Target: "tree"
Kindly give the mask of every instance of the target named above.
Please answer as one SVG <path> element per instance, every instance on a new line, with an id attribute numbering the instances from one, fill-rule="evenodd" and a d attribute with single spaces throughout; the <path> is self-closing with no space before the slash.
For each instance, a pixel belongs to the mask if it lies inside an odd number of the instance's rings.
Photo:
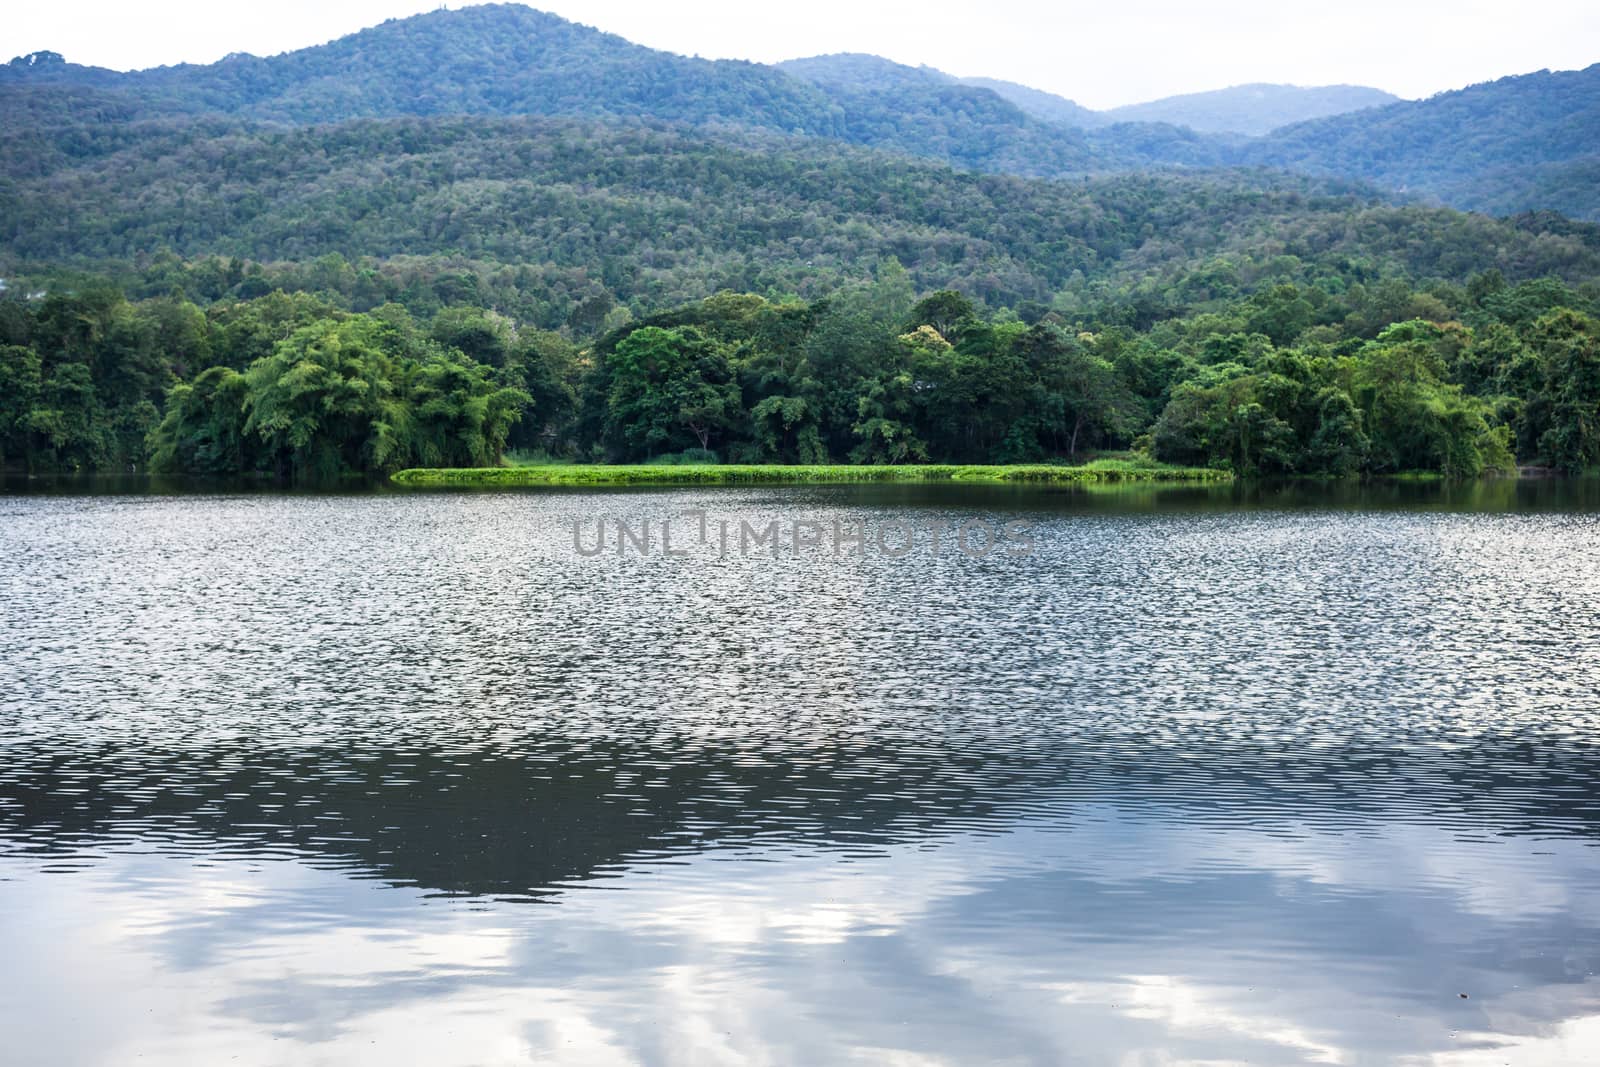
<path id="1" fill-rule="evenodd" d="M 897 464 L 927 461 L 930 451 L 910 422 L 915 386 L 910 373 L 902 371 L 865 381 L 857 401 L 857 419 L 852 425 L 852 433 L 858 442 L 850 453 L 851 462 L 861 464 Z"/>
<path id="2" fill-rule="evenodd" d="M 1152 451 L 1158 459 L 1179 464 L 1225 468 L 1244 474 L 1256 473 L 1263 450 L 1275 454 L 1282 444 L 1283 431 L 1255 399 L 1256 378 L 1242 374 L 1214 384 L 1184 382 L 1173 390 L 1172 397 L 1151 430 Z"/>
<path id="3" fill-rule="evenodd" d="M 1277 345 L 1286 345 L 1296 340 L 1314 319 L 1317 310 L 1294 285 L 1282 285 L 1259 294 L 1251 301 L 1252 309 L 1247 324 L 1247 331 L 1264 335 Z"/>
<path id="4" fill-rule="evenodd" d="M 762 451 L 762 459 L 769 462 L 814 464 L 827 462 L 827 454 L 820 438 L 815 410 L 803 397 L 769 396 L 757 404 L 750 412 L 757 442 Z"/>
<path id="5" fill-rule="evenodd" d="M 977 312 L 972 302 L 959 292 L 946 289 L 934 293 L 917 303 L 910 314 L 910 324 L 915 327 L 928 326 L 944 338 L 958 338 L 964 329 L 978 320 Z"/>
<path id="6" fill-rule="evenodd" d="M 26 465 L 31 465 L 32 414 L 42 391 L 42 360 L 32 348 L 18 345 L 0 346 L 0 469 L 19 458 Z"/>
<path id="7" fill-rule="evenodd" d="M 1476 476 L 1486 469 L 1513 466 L 1509 446 L 1509 428 L 1490 425 L 1493 410 L 1486 402 L 1441 379 L 1445 363 L 1438 345 L 1448 337 L 1444 330 L 1427 322 L 1411 321 L 1390 326 L 1352 358 L 1342 361 L 1349 392 L 1362 414 L 1362 425 L 1370 441 L 1369 468 L 1377 472 L 1430 470 L 1456 477 Z"/>
<path id="8" fill-rule="evenodd" d="M 1125 436 L 1135 429 L 1140 403 L 1112 363 L 1096 354 L 1090 347 L 1050 324 L 1039 324 L 1017 339 L 1016 346 L 1026 362 L 1027 372 L 1035 384 L 1031 417 L 1047 434 L 1053 449 L 1076 457 L 1084 440 Z"/>
<path id="9" fill-rule="evenodd" d="M 434 318 L 429 331 L 431 338 L 446 348 L 458 350 L 474 361 L 496 367 L 505 366 L 516 340 L 513 324 L 506 318 L 493 312 L 471 307 L 451 307 L 441 310 Z"/>
<path id="10" fill-rule="evenodd" d="M 158 473 L 234 474 L 254 470 L 260 461 L 257 443 L 245 435 L 245 409 L 248 386 L 245 376 L 227 367 L 213 367 L 201 373 L 192 383 L 180 384 L 169 391 L 165 414 L 149 436 L 150 469 Z"/>
<path id="11" fill-rule="evenodd" d="M 1317 392 L 1314 402 L 1317 413 L 1317 427 L 1306 451 L 1306 470 L 1344 477 L 1358 472 L 1365 465 L 1370 443 L 1362 428 L 1360 412 L 1347 394 L 1337 388 L 1327 387 Z"/>
<path id="12" fill-rule="evenodd" d="M 1575 474 L 1600 463 L 1600 326 L 1588 316 L 1560 307 L 1539 319 L 1533 328 L 1532 343 L 1544 368 L 1543 406 L 1547 410 L 1548 426 L 1539 437 L 1539 447 L 1545 459 L 1560 470 Z"/>
<path id="13" fill-rule="evenodd" d="M 573 431 L 583 368 L 580 364 L 580 354 L 572 343 L 557 333 L 529 330 L 520 333 L 507 371 L 502 377 L 506 384 L 524 391 L 530 397 L 530 414 L 521 419 L 512 429 L 507 443 L 514 447 L 552 449 Z"/>
<path id="14" fill-rule="evenodd" d="M 616 348 L 609 360 L 611 384 L 607 400 L 607 435 L 625 454 L 647 456 L 678 450 L 693 442 L 708 450 L 715 436 L 744 415 L 724 351 L 694 327 L 665 328 L 649 326 L 632 331 Z"/>
<path id="15" fill-rule="evenodd" d="M 399 396 L 400 368 L 382 345 L 383 325 L 367 316 L 353 316 L 344 320 L 318 322 L 297 331 L 246 372 L 245 434 L 258 438 L 277 471 L 302 477 L 329 478 L 358 471 L 393 469 L 406 452 L 410 413 Z"/>
<path id="16" fill-rule="evenodd" d="M 63 363 L 42 383 L 38 403 L 27 416 L 26 428 L 43 441 L 55 465 L 68 470 L 92 469 L 103 464 L 109 458 L 106 439 L 101 427 L 102 413 L 96 400 L 91 370 L 85 363 Z"/>
<path id="17" fill-rule="evenodd" d="M 522 416 L 532 399 L 524 390 L 499 386 L 484 365 L 456 359 L 441 353 L 417 366 L 407 379 L 406 400 L 411 410 L 407 438 L 396 443 L 395 454 L 410 465 L 452 467 L 485 467 L 500 465 L 510 430 Z"/>

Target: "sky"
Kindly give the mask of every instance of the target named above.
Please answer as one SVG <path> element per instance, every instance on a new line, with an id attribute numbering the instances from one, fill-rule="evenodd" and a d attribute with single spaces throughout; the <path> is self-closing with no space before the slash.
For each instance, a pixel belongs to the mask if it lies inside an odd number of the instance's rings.
<path id="1" fill-rule="evenodd" d="M 1585 67 L 1600 60 L 1600 4 L 1593 0 L 1494 0 L 1346 0 L 1309 7 L 1270 0 L 1106 0 L 1093 4 L 1031 0 L 920 0 L 916 3 L 812 0 L 802 4 L 759 5 L 746 0 L 542 0 L 534 6 L 648 46 L 686 54 L 767 62 L 831 52 L 870 52 L 911 65 L 927 64 L 959 76 L 987 76 L 1019 81 L 1098 109 L 1247 82 L 1372 85 L 1411 99 L 1511 74 Z M 277 0 L 269 4 L 225 4 L 210 0 L 57 0 L 14 5 L 0 24 L 0 58 L 50 49 L 75 62 L 126 70 L 180 62 L 212 62 L 235 50 L 266 55 L 317 44 L 376 23 L 438 8 L 438 0 Z"/>

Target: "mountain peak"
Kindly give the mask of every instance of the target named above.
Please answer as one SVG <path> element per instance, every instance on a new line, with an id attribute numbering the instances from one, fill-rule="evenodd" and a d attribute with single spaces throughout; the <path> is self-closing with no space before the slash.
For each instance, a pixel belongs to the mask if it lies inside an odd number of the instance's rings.
<path id="1" fill-rule="evenodd" d="M 62 54 L 52 51 L 37 51 L 26 55 L 18 56 L 9 61 L 8 66 L 12 68 L 25 69 L 55 66 L 65 66 L 66 62 Z"/>
<path id="2" fill-rule="evenodd" d="M 903 87 L 952 84 L 954 80 L 930 67 L 913 67 L 875 55 L 863 53 L 834 53 L 785 61 L 774 65 L 780 70 L 814 84 L 836 88 L 870 90 L 879 90 Z"/>

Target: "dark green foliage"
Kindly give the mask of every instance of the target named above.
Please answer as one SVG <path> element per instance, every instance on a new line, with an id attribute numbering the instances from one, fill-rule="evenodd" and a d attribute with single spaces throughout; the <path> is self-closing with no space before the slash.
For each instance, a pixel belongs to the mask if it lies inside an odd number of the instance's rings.
<path id="1" fill-rule="evenodd" d="M 490 368 L 457 351 L 420 342 L 408 322 L 358 315 L 321 318 L 294 331 L 241 374 L 227 366 L 215 366 L 169 391 L 165 416 L 149 435 L 150 463 L 154 470 L 213 474 L 257 471 L 291 477 L 324 479 L 360 472 L 391 471 L 406 466 L 483 466 L 498 462 L 510 433 L 532 399 L 522 390 L 497 384 Z"/>
<path id="2" fill-rule="evenodd" d="M 150 438 L 150 467 L 157 471 L 177 471 L 201 474 L 230 474 L 251 470 L 255 464 L 254 448 L 246 442 L 245 427 L 249 384 L 243 375 L 227 367 L 213 367 L 201 373 L 192 383 L 175 385 L 168 396 L 165 416 Z"/>
<path id="3" fill-rule="evenodd" d="M 608 369 L 610 380 L 606 416 L 606 437 L 619 454 L 629 459 L 676 451 L 693 443 L 705 451 L 736 421 L 740 411 L 738 394 L 724 348 L 689 325 L 675 329 L 647 326 L 630 332 L 609 356 Z"/>
<path id="4" fill-rule="evenodd" d="M 1508 427 L 1491 425 L 1491 410 L 1485 402 L 1465 394 L 1459 385 L 1444 382 L 1446 334 L 1437 326 L 1419 321 L 1392 325 L 1341 366 L 1347 390 L 1362 413 L 1363 428 L 1370 441 L 1369 468 L 1378 472 L 1432 470 L 1455 476 L 1475 475 L 1486 469 L 1501 469 L 1513 466 Z"/>
<path id="5" fill-rule="evenodd" d="M 42 389 L 42 363 L 37 353 L 30 348 L 17 345 L 0 346 L 0 468 L 9 463 L 27 463 L 35 411 L 38 407 Z"/>
<path id="6" fill-rule="evenodd" d="M 1534 323 L 1528 343 L 1541 379 L 1534 397 L 1536 402 L 1526 409 L 1535 421 L 1540 455 L 1551 465 L 1570 474 L 1600 466 L 1600 326 L 1594 319 L 1563 307 L 1550 312 Z"/>

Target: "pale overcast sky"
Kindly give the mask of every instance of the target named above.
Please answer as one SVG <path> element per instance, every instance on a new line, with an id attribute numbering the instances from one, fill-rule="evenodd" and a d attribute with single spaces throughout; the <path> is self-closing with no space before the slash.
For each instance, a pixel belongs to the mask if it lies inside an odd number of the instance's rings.
<path id="1" fill-rule="evenodd" d="M 1600 0 L 1449 1 L 1347 0 L 1313 6 L 1266 0 L 1108 0 L 1092 4 L 1006 0 L 920 0 L 916 3 L 865 3 L 860 0 L 810 0 L 804 3 L 759 4 L 746 0 L 546 0 L 532 5 L 656 48 L 709 57 L 770 61 L 829 52 L 871 52 L 910 64 L 925 63 L 958 75 L 988 75 L 1035 85 L 1097 109 L 1244 82 L 1371 84 L 1409 98 L 1541 68 L 1574 70 L 1600 60 Z M 209 0 L 28 0 L 12 4 L 0 24 L 0 59 L 41 49 L 56 50 L 75 62 L 126 69 L 181 62 L 211 62 L 234 50 L 267 55 L 322 42 L 381 21 L 439 7 L 438 1 L 372 0 L 235 4 Z"/>

